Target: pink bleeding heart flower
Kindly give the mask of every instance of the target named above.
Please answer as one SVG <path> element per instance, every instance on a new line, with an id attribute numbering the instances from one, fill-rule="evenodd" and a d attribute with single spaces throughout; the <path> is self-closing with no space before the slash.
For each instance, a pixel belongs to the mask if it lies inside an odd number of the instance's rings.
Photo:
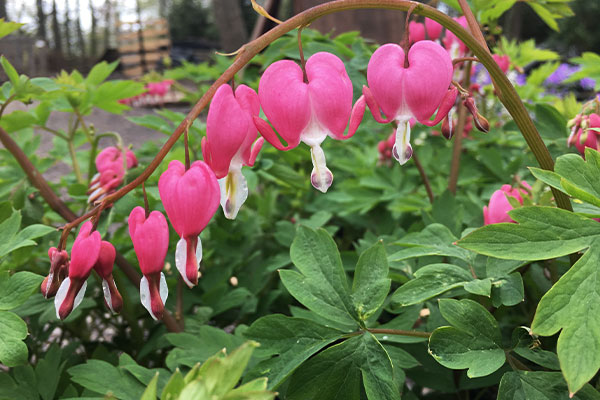
<path id="1" fill-rule="evenodd" d="M 430 126 L 438 125 L 442 118 L 446 118 L 456 99 L 457 89 L 451 85 L 453 69 L 452 62 L 447 52 L 435 42 L 424 40 L 416 43 L 411 47 L 406 58 L 403 48 L 395 44 L 386 44 L 375 51 L 368 64 L 367 75 L 368 86 L 363 87 L 363 93 L 366 103 L 375 119 L 381 123 L 389 123 L 393 121 L 397 123 L 396 138 L 392 153 L 395 159 L 404 164 L 412 157 L 412 148 L 409 142 L 411 130 L 410 119 L 414 118 L 420 123 Z M 436 117 L 433 121 L 428 120 L 439 107 Z M 382 109 L 385 118 L 380 117 Z"/>
<path id="2" fill-rule="evenodd" d="M 505 75 L 508 71 L 510 66 L 510 57 L 507 55 L 503 55 L 493 54 L 492 56 L 502 71 Z"/>
<path id="3" fill-rule="evenodd" d="M 598 140 L 598 136 L 600 132 L 587 128 L 596 128 L 600 129 L 600 115 L 596 114 L 591 114 L 588 116 L 581 116 L 578 123 L 574 127 L 567 141 L 568 147 L 574 145 L 582 156 L 585 157 L 585 148 L 588 147 L 599 151 Z"/>
<path id="4" fill-rule="evenodd" d="M 255 124 L 263 137 L 277 149 L 286 151 L 296 147 L 302 141 L 311 147 L 311 156 L 314 167 L 311 176 L 311 183 L 318 190 L 326 192 L 333 180 L 333 175 L 326 165 L 326 160 L 321 144 L 327 136 L 340 140 L 347 139 L 354 135 L 362 117 L 362 112 L 354 113 L 352 107 L 352 84 L 348 76 L 343 63 L 337 56 L 326 52 L 319 52 L 310 57 L 305 66 L 307 82 L 304 81 L 302 69 L 293 61 L 283 60 L 271 64 L 264 73 L 260 81 L 258 94 L 263 111 L 273 127 L 259 117 L 254 117 Z M 287 147 L 282 144 L 273 129 L 287 142 Z M 356 104 L 361 105 L 364 113 L 364 100 L 362 96 Z M 348 133 L 343 134 L 350 118 Z"/>
<path id="5" fill-rule="evenodd" d="M 527 191 L 524 189 L 513 188 L 509 185 L 503 185 L 500 190 L 495 191 L 490 198 L 489 205 L 483 207 L 484 225 L 506 222 L 515 222 L 508 214 L 509 211 L 513 209 L 513 207 L 507 198 L 507 196 L 514 198 L 522 205 L 523 201 L 522 195 L 528 195 Z M 529 190 L 531 190 L 530 185 L 523 181 L 520 183 Z"/>
<path id="6" fill-rule="evenodd" d="M 162 97 L 166 95 L 170 89 L 170 88 L 174 82 L 174 80 L 163 80 L 165 81 L 157 82 L 151 82 L 146 85 L 146 89 L 148 90 L 148 94 L 152 95 L 156 95 Z"/>
<path id="7" fill-rule="evenodd" d="M 158 183 L 159 193 L 168 217 L 174 229 L 181 238 L 177 244 L 175 258 L 177 268 L 187 285 L 191 287 L 197 284 L 199 267 L 202 256 L 202 246 L 199 236 L 215 213 L 219 205 L 220 195 L 219 183 L 214 173 L 208 165 L 201 161 L 195 161 L 187 171 L 181 162 L 175 160 L 170 162 L 168 168 L 161 176 Z"/>
<path id="8" fill-rule="evenodd" d="M 445 36 L 442 41 L 443 45 L 450 54 L 453 59 L 455 58 L 462 57 L 466 55 L 469 49 L 455 34 L 448 30 L 446 30 Z M 457 22 L 464 28 L 467 29 L 469 25 L 465 16 L 459 17 L 453 19 Z"/>
<path id="9" fill-rule="evenodd" d="M 162 319 L 164 311 L 164 305 L 168 296 L 168 289 L 165 277 L 162 271 L 168 247 L 169 237 L 168 225 L 163 214 L 157 211 L 152 211 L 147 217 L 144 209 L 138 206 L 132 210 L 128 219 L 129 231 L 143 276 L 140 282 L 140 297 L 142 305 L 147 309 L 154 320 Z"/>
<path id="10" fill-rule="evenodd" d="M 440 36 L 443 27 L 438 23 L 428 18 L 425 18 L 425 23 L 423 23 L 412 21 L 409 24 L 409 28 L 410 42 L 411 44 L 419 41 L 427 39 L 432 40 L 437 40 Z"/>
<path id="11" fill-rule="evenodd" d="M 241 171 L 242 165 L 253 166 L 264 141 L 262 137 L 257 140 L 258 133 L 253 120 L 260 112 L 260 105 L 258 96 L 254 90 L 245 85 L 241 85 L 237 87 L 234 94 L 232 88 L 228 85 L 222 85 L 216 92 L 209 109 L 206 128 L 207 134 L 202 140 L 202 151 L 204 160 L 211 168 L 218 179 L 221 194 L 220 201 L 225 216 L 230 219 L 234 219 L 248 195 L 247 183 Z"/>
<path id="12" fill-rule="evenodd" d="M 122 297 L 116 287 L 112 273 L 116 254 L 114 246 L 110 243 L 106 241 L 102 241 L 98 259 L 94 265 L 94 269 L 102 279 L 102 285 L 105 303 L 112 313 L 118 313 L 121 311 L 123 303 Z"/>
<path id="13" fill-rule="evenodd" d="M 102 199 L 106 195 L 116 190 L 122 184 L 125 173 L 125 167 L 122 156 L 122 151 L 115 147 L 110 146 L 102 150 L 97 156 L 95 162 L 98 173 L 92 178 L 88 191 L 88 204 Z M 131 150 L 126 150 L 126 168 L 129 169 L 139 165 L 135 155 Z"/>
<path id="14" fill-rule="evenodd" d="M 69 267 L 68 277 L 61 284 L 56 294 L 55 301 L 55 305 L 57 317 L 62 320 L 66 318 L 82 301 L 87 285 L 87 279 L 99 256 L 101 245 L 101 238 L 99 232 L 96 231 L 92 232 L 93 227 L 92 222 L 88 221 L 83 224 L 71 250 L 71 259 Z"/>
<path id="15" fill-rule="evenodd" d="M 47 299 L 55 295 L 61 283 L 68 275 L 69 263 L 69 255 L 65 250 L 59 251 L 56 247 L 52 247 L 48 250 L 48 254 L 51 264 L 49 274 L 43 281 L 41 285 L 41 291 L 45 298 Z"/>

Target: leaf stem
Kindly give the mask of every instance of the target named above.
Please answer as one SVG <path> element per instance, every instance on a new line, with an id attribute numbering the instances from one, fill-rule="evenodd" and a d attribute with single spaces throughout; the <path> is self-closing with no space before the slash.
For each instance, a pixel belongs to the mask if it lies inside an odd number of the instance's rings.
<path id="1" fill-rule="evenodd" d="M 463 133 L 467 117 L 467 109 L 463 103 L 459 101 L 457 106 L 458 110 L 458 120 L 455 129 L 455 134 L 452 154 L 452 158 L 450 172 L 448 187 L 449 191 L 454 195 L 456 195 L 458 176 L 459 178 L 460 165 L 460 161 L 462 150 L 462 145 Z M 470 87 L 471 61 L 468 61 L 465 66 L 463 83 L 465 87 Z"/>
<path id="2" fill-rule="evenodd" d="M 421 177 L 427 193 L 430 203 L 432 203 L 433 205 L 434 199 L 434 195 L 431 186 L 430 181 L 420 161 L 416 154 L 416 153 L 413 148 L 413 152 L 412 157 Z"/>

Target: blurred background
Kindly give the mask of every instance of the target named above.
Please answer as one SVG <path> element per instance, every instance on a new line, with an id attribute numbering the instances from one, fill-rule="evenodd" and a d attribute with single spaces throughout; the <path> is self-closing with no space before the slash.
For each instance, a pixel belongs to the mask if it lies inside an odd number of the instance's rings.
<path id="1" fill-rule="evenodd" d="M 250 0 L 0 0 L 0 18 L 25 24 L 17 35 L 11 35 L 0 40 L 0 52 L 10 59 L 19 71 L 29 76 L 51 75 L 63 69 L 77 69 L 84 73 L 99 61 L 120 61 L 118 73 L 130 78 L 138 77 L 149 71 L 179 65 L 184 61 L 199 62 L 208 60 L 215 51 L 230 52 L 270 29 L 274 24 L 253 12 Z M 525 3 L 519 3 L 502 17 L 500 26 L 509 38 L 524 39 L 534 38 L 539 46 L 553 49 L 566 59 L 588 51 L 600 52 L 600 25 L 596 23 L 600 11 L 600 1 L 578 0 L 570 4 L 577 18 L 564 18 L 559 21 L 560 32 L 552 31 Z M 325 33 L 337 34 L 353 30 L 359 30 L 364 38 L 377 42 L 400 41 L 403 31 L 404 13 L 379 10 L 361 10 L 330 15 L 315 22 L 311 27 Z M 258 0 L 271 15 L 283 20 L 292 15 L 324 1 L 312 0 Z M 450 9 L 441 2 L 427 2 L 451 14 Z"/>

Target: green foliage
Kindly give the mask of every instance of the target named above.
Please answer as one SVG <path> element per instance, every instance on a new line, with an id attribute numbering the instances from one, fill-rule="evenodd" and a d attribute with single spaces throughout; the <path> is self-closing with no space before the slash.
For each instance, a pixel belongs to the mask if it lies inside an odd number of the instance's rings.
<path id="1" fill-rule="evenodd" d="M 502 337 L 496 320 L 483 306 L 469 299 L 460 300 L 448 299 L 441 299 L 440 304 L 440 311 L 445 320 L 453 326 L 438 327 L 432 334 L 429 341 L 429 352 L 443 366 L 454 369 L 468 368 L 467 377 L 474 378 L 489 375 L 502 366 L 505 361 L 505 354 L 502 348 Z"/>
<path id="2" fill-rule="evenodd" d="M 5 21 L 5 19 L 4 18 L 0 18 L 0 39 L 8 35 L 17 30 L 22 26 L 25 24 L 9 21 Z"/>
<path id="3" fill-rule="evenodd" d="M 204 253 L 198 287 L 177 293 L 178 275 L 173 264 L 177 236 L 172 230 L 164 275 L 171 295 L 165 305 L 184 331 L 168 333 L 164 324 L 151 320 L 139 302 L 139 290 L 118 267 L 112 274 L 125 302 L 120 316 L 110 316 L 103 302 L 100 280 L 90 277 L 84 302 L 63 322 L 56 320 L 54 305 L 37 291 L 48 268 L 47 248 L 57 245 L 63 220 L 43 199 L 6 148 L 0 151 L 0 362 L 7 367 L 0 374 L 0 399 L 106 398 L 259 400 L 276 398 L 313 399 L 485 398 L 497 393 L 500 399 L 598 398 L 598 365 L 595 283 L 600 225 L 591 219 L 600 217 L 599 154 L 588 149 L 584 158 L 566 152 L 567 122 L 582 110 L 574 94 L 560 98 L 543 83 L 558 68 L 559 53 L 530 41 L 519 43 L 500 37 L 493 52 L 511 57 L 510 79 L 514 79 L 516 67 L 528 68 L 527 83 L 516 88 L 557 165 L 554 172 L 537 169 L 512 117 L 506 113 L 491 85 L 483 83 L 474 97 L 480 112 L 490 120 L 490 134 L 468 131 L 463 138 L 456 195 L 448 190 L 453 144 L 419 123 L 412 129 L 413 149 L 428 176 L 435 199 L 429 203 L 421 175 L 411 162 L 402 167 L 377 152 L 377 144 L 389 136 L 394 127 L 376 123 L 367 112 L 356 136 L 345 142 L 327 140 L 322 144 L 336 181 L 326 195 L 313 191 L 308 178 L 312 167 L 307 146 L 280 153 L 265 143 L 254 168 L 243 168 L 250 193 L 236 220 L 226 220 L 219 210 L 202 234 Z M 170 108 L 132 113 L 118 101 L 143 92 L 143 83 L 110 79 L 118 64 L 101 62 L 85 74 L 71 70 L 50 78 L 27 78 L 2 57 L 0 63 L 8 79 L 0 88 L 0 125 L 9 133 L 74 213 L 85 213 L 88 182 L 95 172 L 94 157 L 108 141 L 126 147 L 115 122 L 105 131 L 95 121 L 95 109 L 122 114 L 131 122 L 170 136 L 186 115 Z M 376 46 L 355 32 L 323 34 L 306 28 L 301 34 L 306 58 L 319 51 L 330 51 L 343 59 L 357 99 L 366 81 L 367 64 Z M 131 264 L 137 263 L 126 224 L 130 210 L 144 202 L 141 190 L 133 190 L 101 214 L 97 229 Z M 175 82 L 173 86 L 193 103 L 231 63 L 231 58 L 216 56 L 204 64 L 185 63 L 163 73 L 164 78 L 195 83 L 197 91 Z M 257 88 L 262 71 L 281 58 L 299 61 L 296 30 L 274 41 L 236 76 L 236 83 Z M 483 226 L 482 208 L 501 185 L 525 181 L 533 187 L 520 201 L 510 198 L 512 223 Z M 492 36 L 500 32 L 497 21 L 515 2 L 472 0 L 471 5 Z M 183 143 L 177 143 L 145 184 L 150 208 L 163 211 L 157 188 L 158 177 L 172 159 L 184 159 Z M 164 140 L 144 140 L 133 148 L 141 166 L 127 172 L 128 182 L 155 158 Z M 568 14 L 568 2 L 533 1 L 527 2 L 552 26 L 557 18 Z M 188 127 L 191 159 L 201 159 L 201 139 L 207 134 L 204 114 Z M 553 195 L 545 184 L 572 196 L 576 213 L 553 208 Z M 594 77 L 593 54 L 576 59 L 587 75 Z M 52 125 L 56 113 L 66 113 L 72 122 L 65 126 Z M 573 267 L 565 256 L 585 252 Z M 13 111 L 12 101 L 28 104 Z M 67 251 L 75 236 L 68 235 Z"/>

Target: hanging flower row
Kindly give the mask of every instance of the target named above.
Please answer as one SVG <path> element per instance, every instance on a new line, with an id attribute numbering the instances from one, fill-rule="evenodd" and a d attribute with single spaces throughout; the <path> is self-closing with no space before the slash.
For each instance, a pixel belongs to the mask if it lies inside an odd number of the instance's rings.
<path id="1" fill-rule="evenodd" d="M 226 218 L 234 219 L 248 195 L 247 184 L 241 171 L 242 166 L 253 166 L 265 140 L 279 150 L 285 151 L 295 148 L 302 141 L 310 147 L 313 166 L 310 181 L 320 192 L 326 192 L 333 182 L 333 174 L 327 167 L 321 144 L 328 136 L 337 140 L 346 140 L 354 135 L 368 106 L 376 121 L 383 124 L 394 123 L 397 130 L 389 142 L 391 155 L 402 165 L 413 156 L 410 141 L 411 124 L 417 122 L 431 127 L 443 121 L 442 131 L 449 139 L 452 131 L 449 113 L 456 101 L 458 90 L 452 82 L 454 72 L 450 51 L 461 50 L 459 40 L 446 33 L 447 50 L 438 43 L 430 40 L 415 40 L 410 49 L 394 44 L 385 44 L 375 51 L 368 64 L 367 81 L 357 102 L 352 106 L 352 84 L 342 61 L 335 55 L 325 52 L 316 53 L 302 66 L 288 60 L 277 61 L 266 69 L 260 81 L 258 92 L 242 84 L 234 90 L 228 85 L 223 85 L 216 91 L 208 113 L 206 137 L 202 140 L 203 160 L 187 165 L 173 160 L 159 179 L 158 188 L 168 219 L 180 238 L 176 246 L 175 264 L 184 282 L 191 288 L 198 283 L 198 272 L 202 254 L 202 246 L 199 236 L 214 215 L 220 203 Z M 69 255 L 65 250 L 49 249 L 51 269 L 41 288 L 46 297 L 54 296 L 58 318 L 64 319 L 81 301 L 85 292 L 87 278 L 94 268 L 101 277 L 106 306 L 115 313 L 121 309 L 122 301 L 112 278 L 115 248 L 102 239 L 89 220 L 82 226 Z M 167 220 L 161 212 L 138 207 L 131 211 L 128 221 L 129 231 L 143 276 L 140 285 L 141 303 L 155 319 L 162 319 L 168 291 L 163 269 L 168 248 L 169 232 Z M 125 169 L 137 165 L 135 155 L 128 151 L 123 161 L 123 152 L 115 148 L 107 148 L 98 155 L 96 162 L 98 173 L 91 181 L 89 202 L 96 202 L 112 192 L 122 183 Z M 421 25 L 412 25 L 416 39 L 438 39 L 442 28 L 427 19 L 420 34 Z M 268 121 L 259 118 L 261 107 Z"/>

